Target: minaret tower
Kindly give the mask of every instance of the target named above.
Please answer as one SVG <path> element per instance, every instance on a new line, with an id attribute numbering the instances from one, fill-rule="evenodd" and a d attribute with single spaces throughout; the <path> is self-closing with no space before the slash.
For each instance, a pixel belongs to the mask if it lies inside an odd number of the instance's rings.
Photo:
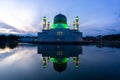
<path id="1" fill-rule="evenodd" d="M 77 15 L 76 18 L 76 23 L 75 21 L 76 25 L 77 30 L 79 30 L 79 19 Z"/>
<path id="2" fill-rule="evenodd" d="M 73 29 L 76 30 L 77 30 L 76 23 L 74 20 L 73 25 Z"/>
<path id="3" fill-rule="evenodd" d="M 47 24 L 48 27 L 48 30 L 50 30 L 50 22 L 48 22 L 48 26 Z"/>
<path id="4" fill-rule="evenodd" d="M 46 23 L 47 19 L 46 21 L 46 16 L 44 16 L 43 21 L 43 28 L 45 31 L 46 27 Z"/>

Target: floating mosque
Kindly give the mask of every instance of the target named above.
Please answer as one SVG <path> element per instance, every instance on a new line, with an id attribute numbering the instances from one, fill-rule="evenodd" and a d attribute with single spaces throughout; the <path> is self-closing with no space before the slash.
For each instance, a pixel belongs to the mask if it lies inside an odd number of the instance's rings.
<path id="1" fill-rule="evenodd" d="M 45 16 L 43 19 L 43 27 L 42 32 L 38 32 L 38 43 L 45 42 L 78 42 L 82 41 L 82 32 L 79 31 L 79 19 L 77 15 L 76 18 L 74 22 L 73 23 L 73 27 L 71 30 L 67 23 L 67 19 L 66 16 L 62 15 L 64 14 L 59 14 L 55 16 L 54 19 L 52 27 L 50 26 L 50 22 L 47 22 L 47 20 Z"/>

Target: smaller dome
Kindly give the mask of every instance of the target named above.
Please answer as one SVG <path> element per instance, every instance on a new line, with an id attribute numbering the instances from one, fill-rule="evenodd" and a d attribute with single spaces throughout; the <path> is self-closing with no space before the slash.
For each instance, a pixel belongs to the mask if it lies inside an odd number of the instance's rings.
<path id="1" fill-rule="evenodd" d="M 54 24 L 62 23 L 63 24 L 67 24 L 67 20 L 66 16 L 62 15 L 63 14 L 59 14 L 55 16 L 54 19 Z"/>

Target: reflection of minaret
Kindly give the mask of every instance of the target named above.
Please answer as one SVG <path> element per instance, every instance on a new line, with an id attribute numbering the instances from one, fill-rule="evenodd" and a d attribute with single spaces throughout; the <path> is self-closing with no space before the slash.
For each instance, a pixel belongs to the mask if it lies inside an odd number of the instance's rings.
<path id="1" fill-rule="evenodd" d="M 76 60 L 75 64 L 76 62 L 76 68 L 80 67 L 79 66 L 79 57 L 77 55 Z"/>
<path id="2" fill-rule="evenodd" d="M 78 57 L 73 57 L 73 62 L 75 63 L 75 67 L 78 68 L 79 66 L 79 57 L 77 56 Z"/>
<path id="3" fill-rule="evenodd" d="M 43 64 L 43 67 L 46 68 L 46 59 L 47 58 L 43 57 L 43 62 L 42 60 Z"/>
<path id="4" fill-rule="evenodd" d="M 48 59 L 48 64 L 50 61 L 50 56 L 48 56 L 47 61 Z"/>

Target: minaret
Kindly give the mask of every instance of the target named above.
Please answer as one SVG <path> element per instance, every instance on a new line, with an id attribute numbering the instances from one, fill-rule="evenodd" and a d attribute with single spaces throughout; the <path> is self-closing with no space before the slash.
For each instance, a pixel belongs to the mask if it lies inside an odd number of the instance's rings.
<path id="1" fill-rule="evenodd" d="M 77 30 L 77 29 L 75 21 L 73 23 L 73 29 L 76 30 Z"/>
<path id="2" fill-rule="evenodd" d="M 46 16 L 44 16 L 43 21 L 43 28 L 45 31 L 46 27 L 46 23 L 47 19 L 46 21 Z"/>
<path id="3" fill-rule="evenodd" d="M 77 29 L 78 31 L 79 29 L 79 19 L 77 15 L 76 17 L 76 23 L 75 21 Z"/>
<path id="4" fill-rule="evenodd" d="M 48 30 L 50 30 L 50 22 L 48 22 L 48 26 L 47 24 L 48 27 Z"/>

